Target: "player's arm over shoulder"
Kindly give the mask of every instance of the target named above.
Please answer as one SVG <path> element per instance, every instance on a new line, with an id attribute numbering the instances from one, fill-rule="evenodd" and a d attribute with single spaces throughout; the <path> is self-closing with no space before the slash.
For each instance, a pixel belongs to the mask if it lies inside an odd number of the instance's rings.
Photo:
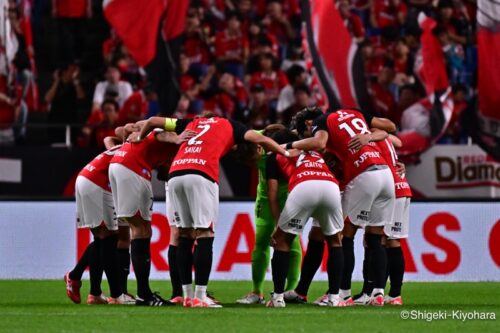
<path id="1" fill-rule="evenodd" d="M 264 135 L 257 133 L 253 130 L 250 129 L 241 123 L 235 121 L 231 121 L 233 128 L 233 133 L 236 144 L 245 141 L 254 143 L 262 146 L 266 151 L 270 151 L 281 154 L 286 156 L 287 154 L 286 150 L 278 145 L 275 141 Z"/>
<path id="2" fill-rule="evenodd" d="M 314 120 L 312 127 L 312 132 L 313 136 L 309 138 L 301 139 L 303 140 L 296 141 L 291 144 L 291 148 L 307 151 L 317 151 L 325 149 L 328 141 L 329 136 L 328 132 L 327 121 L 328 114 L 324 114 Z"/>

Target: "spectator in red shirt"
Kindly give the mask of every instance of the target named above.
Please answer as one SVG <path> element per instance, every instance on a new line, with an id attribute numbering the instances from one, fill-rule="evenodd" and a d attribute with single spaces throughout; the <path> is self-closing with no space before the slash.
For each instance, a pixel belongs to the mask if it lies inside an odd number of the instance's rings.
<path id="1" fill-rule="evenodd" d="M 218 89 L 215 89 L 212 93 L 206 100 L 204 104 L 204 110 L 211 111 L 220 116 L 223 116 L 228 118 L 232 118 L 247 105 L 247 95 L 243 83 L 230 73 L 225 73 L 220 76 L 218 83 Z"/>
<path id="2" fill-rule="evenodd" d="M 372 0 L 372 3 L 370 15 L 370 19 L 372 27 L 380 29 L 390 27 L 396 27 L 394 28 L 403 27 L 407 13 L 407 8 L 405 4 L 400 0 Z"/>
<path id="3" fill-rule="evenodd" d="M 237 12 L 234 11 L 227 14 L 227 28 L 216 35 L 215 44 L 215 54 L 218 60 L 223 62 L 225 66 L 225 70 L 243 80 L 244 72 L 244 67 L 249 55 L 249 43 L 246 34 L 243 34 L 241 28 L 242 16 Z"/>
<path id="4" fill-rule="evenodd" d="M 260 56 L 259 66 L 260 64 L 260 70 L 252 75 L 250 79 L 250 86 L 260 83 L 264 86 L 267 99 L 272 104 L 271 106 L 275 109 L 277 98 L 278 100 L 279 93 L 288 83 L 286 75 L 280 70 L 275 70 L 275 59 L 272 54 L 267 53 Z"/>
<path id="5" fill-rule="evenodd" d="M 92 16 L 92 0 L 52 0 L 52 15 L 57 21 L 57 32 L 59 44 L 59 55 L 60 53 L 62 63 L 73 63 L 82 58 L 82 54 L 85 43 L 85 29 L 86 19 L 91 18 Z"/>
<path id="6" fill-rule="evenodd" d="M 350 4 L 348 0 L 339 0 L 338 5 L 339 11 L 344 21 L 344 23 L 351 34 L 356 40 L 357 42 L 361 42 L 365 37 L 365 30 L 361 18 L 351 10 Z"/>
<path id="7" fill-rule="evenodd" d="M 111 99 L 107 99 L 101 104 L 101 109 L 92 112 L 85 126 L 82 130 L 82 135 L 78 141 L 80 146 L 90 146 L 104 148 L 104 144 L 103 141 L 106 136 L 115 136 L 114 129 L 118 126 L 119 106 L 117 102 Z"/>
<path id="8" fill-rule="evenodd" d="M 259 52 L 259 48 L 262 44 L 271 43 L 272 52 L 276 57 L 278 54 L 278 46 L 277 41 L 274 36 L 264 31 L 263 27 L 262 27 L 260 19 L 256 19 L 249 24 L 248 33 L 249 46 L 250 50 L 250 54 L 254 55 Z"/>
<path id="9" fill-rule="evenodd" d="M 186 19 L 185 38 L 183 44 L 183 51 L 188 58 L 192 68 L 203 74 L 205 74 L 211 61 L 208 40 L 208 36 L 205 35 L 201 27 L 200 21 L 196 14 L 190 13 Z"/>
<path id="10" fill-rule="evenodd" d="M 134 123 L 145 118 L 148 111 L 148 101 L 145 93 L 141 90 L 136 90 L 133 94 L 129 96 L 120 110 L 118 116 L 117 125 L 122 126 L 128 123 Z"/>
<path id="11" fill-rule="evenodd" d="M 386 64 L 382 69 L 377 78 L 377 80 L 370 85 L 369 92 L 372 97 L 372 100 L 376 116 L 388 118 L 392 120 L 397 118 L 396 113 L 396 102 L 393 94 L 391 91 L 391 85 L 393 81 L 395 75 L 394 70 L 392 64 Z"/>
<path id="12" fill-rule="evenodd" d="M 281 50 L 281 58 L 285 58 L 286 52 L 286 47 L 290 41 L 294 40 L 296 33 L 287 17 L 283 12 L 283 7 L 281 2 L 277 0 L 269 0 L 267 6 L 267 14 L 263 20 L 262 19 L 262 24 L 267 27 L 267 31 L 271 34 L 275 36 L 280 46 Z"/>

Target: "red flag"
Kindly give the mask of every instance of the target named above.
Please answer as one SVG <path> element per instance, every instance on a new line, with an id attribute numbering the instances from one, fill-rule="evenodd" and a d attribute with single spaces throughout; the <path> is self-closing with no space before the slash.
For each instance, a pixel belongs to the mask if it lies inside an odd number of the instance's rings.
<path id="1" fill-rule="evenodd" d="M 105 0 L 103 4 L 105 16 L 117 34 L 123 42 L 138 65 L 144 66 L 152 61 L 156 54 L 158 30 L 162 16 L 166 8 L 166 0 L 150 0 L 146 1 L 128 0 Z M 176 3 L 177 0 L 171 1 Z"/>
<path id="2" fill-rule="evenodd" d="M 370 99 L 367 91 L 360 49 L 348 30 L 336 5 L 337 1 L 322 1 L 302 0 L 302 15 L 307 27 L 307 40 L 316 70 L 329 100 L 329 104 L 332 108 L 349 107 L 361 108 L 368 112 L 371 108 Z"/>
<path id="3" fill-rule="evenodd" d="M 467 115 L 466 124 L 469 130 L 469 135 L 487 152 L 500 161 L 500 67 L 497 60 L 500 59 L 500 2 L 487 0 L 479 0 L 477 13 L 478 29 L 477 37 L 478 55 L 478 103 L 477 108 L 471 108 Z"/>
<path id="4" fill-rule="evenodd" d="M 416 71 L 425 87 L 427 94 L 430 95 L 437 91 L 443 90 L 447 89 L 449 85 L 445 62 L 444 54 L 438 39 L 434 36 L 432 31 L 437 25 L 436 21 L 422 13 L 419 14 L 419 24 L 423 32 L 421 36 L 421 48 L 419 58 L 416 63 Z"/>

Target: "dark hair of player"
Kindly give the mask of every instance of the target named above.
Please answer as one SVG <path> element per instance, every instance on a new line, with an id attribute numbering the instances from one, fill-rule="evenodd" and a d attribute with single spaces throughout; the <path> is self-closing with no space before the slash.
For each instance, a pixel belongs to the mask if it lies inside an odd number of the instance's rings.
<path id="1" fill-rule="evenodd" d="M 290 130 L 288 129 L 282 129 L 272 134 L 270 137 L 279 144 L 286 144 L 286 143 L 295 141 L 299 139 L 297 135 Z"/>
<path id="2" fill-rule="evenodd" d="M 274 133 L 280 130 L 286 129 L 286 127 L 284 125 L 280 124 L 271 124 L 267 126 L 266 126 L 262 133 L 265 136 L 271 137 L 273 133 Z"/>
<path id="3" fill-rule="evenodd" d="M 297 130 L 298 135 L 301 137 L 303 136 L 305 131 L 307 128 L 306 121 L 315 119 L 320 116 L 324 114 L 320 108 L 316 107 L 307 107 L 297 113 L 292 119 L 290 126 L 290 130 Z"/>

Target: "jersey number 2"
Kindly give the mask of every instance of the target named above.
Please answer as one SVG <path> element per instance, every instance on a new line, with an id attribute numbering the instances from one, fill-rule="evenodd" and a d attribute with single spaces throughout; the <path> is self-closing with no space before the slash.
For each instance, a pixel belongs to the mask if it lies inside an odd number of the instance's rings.
<path id="1" fill-rule="evenodd" d="M 202 129 L 198 134 L 189 140 L 187 144 L 190 145 L 199 145 L 203 143 L 203 141 L 198 139 L 203 135 L 210 129 L 210 125 L 200 125 L 196 127 Z"/>

